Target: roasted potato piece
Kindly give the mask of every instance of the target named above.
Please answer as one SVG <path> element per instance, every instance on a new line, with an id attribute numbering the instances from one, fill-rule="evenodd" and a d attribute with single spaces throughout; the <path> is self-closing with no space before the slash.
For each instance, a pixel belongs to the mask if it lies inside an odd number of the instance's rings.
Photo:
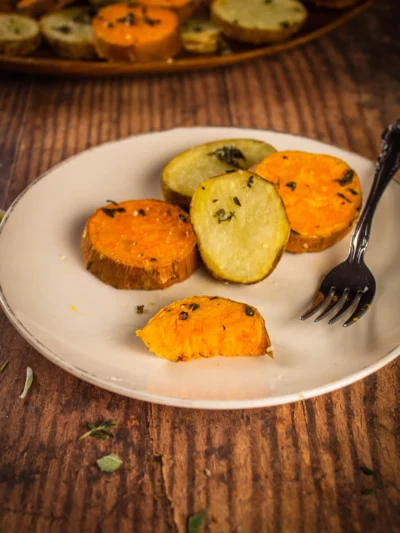
<path id="1" fill-rule="evenodd" d="M 362 206 L 362 195 L 360 181 L 356 173 L 343 161 L 333 156 L 295 151 L 282 151 L 274 154 L 256 165 L 254 171 L 266 179 L 277 184 L 281 196 L 284 202 L 291 226 L 291 234 L 287 250 L 294 253 L 311 252 L 319 252 L 333 245 L 345 237 L 351 230 L 357 219 Z"/>
<path id="2" fill-rule="evenodd" d="M 40 29 L 43 36 L 50 45 L 55 53 L 60 57 L 80 60 L 85 59 L 93 59 L 97 56 L 94 48 L 92 34 L 92 19 L 96 11 L 89 7 L 74 7 L 44 16 L 40 20 Z"/>
<path id="3" fill-rule="evenodd" d="M 268 144 L 261 141 L 249 139 L 228 139 L 203 144 L 192 148 L 178 155 L 165 166 L 162 173 L 162 185 L 164 197 L 167 201 L 180 206 L 185 209 L 189 209 L 191 198 L 198 185 L 204 180 L 221 174 L 229 170 L 240 168 L 248 169 L 269 155 L 275 152 L 274 148 Z"/>
<path id="4" fill-rule="evenodd" d="M 196 240 L 189 216 L 177 207 L 158 200 L 134 200 L 104 206 L 98 209 L 89 219 L 82 235 L 81 248 L 83 260 L 87 270 L 105 283 L 119 289 L 134 289 L 149 290 L 164 289 L 189 277 L 195 270 L 197 257 Z"/>
<path id="5" fill-rule="evenodd" d="M 22 56 L 27 55 L 35 50 L 40 43 L 40 37 L 39 26 L 37 22 L 30 18 L 16 14 L 2 14 L 0 16 L 0 54 L 8 56 Z"/>
<path id="6" fill-rule="evenodd" d="M 206 180 L 196 190 L 192 200 L 190 212 L 193 225 L 198 241 L 200 254 L 206 267 L 214 277 L 226 281 L 247 284 L 255 283 L 270 275 L 279 262 L 286 247 L 290 233 L 290 227 L 284 206 L 275 185 L 248 171 L 239 170 L 224 175 Z"/>
<path id="7" fill-rule="evenodd" d="M 164 8 L 171 10 L 176 13 L 181 21 L 186 19 L 190 17 L 197 12 L 201 5 L 201 0 L 140 0 L 140 4 L 151 7 L 159 7 Z"/>
<path id="8" fill-rule="evenodd" d="M 181 24 L 181 36 L 183 48 L 188 52 L 204 54 L 211 53 L 215 53 L 217 50 L 219 45 L 221 33 L 221 29 L 209 20 L 203 19 L 189 19 Z"/>
<path id="9" fill-rule="evenodd" d="M 93 32 L 95 48 L 100 57 L 113 61 L 133 61 L 143 62 L 159 60 L 167 60 L 177 54 L 181 47 L 178 16 L 172 11 L 157 7 L 149 7 L 144 9 L 140 6 L 131 7 L 124 3 L 113 4 L 101 9 L 93 21 Z"/>
<path id="10" fill-rule="evenodd" d="M 241 356 L 258 356 L 268 354 L 273 357 L 271 344 L 263 319 L 257 309 L 249 305 L 218 297 L 201 296 L 188 298 L 173 303 L 159 311 L 142 330 L 137 331 L 137 334 L 151 351 L 160 357 L 175 361 L 181 360 L 186 361 L 203 357 L 207 358 L 219 355 L 232 357 Z"/>
<path id="11" fill-rule="evenodd" d="M 219 25 L 226 36 L 235 40 L 255 44 L 283 41 L 298 31 L 304 23 L 307 17 L 307 11 L 303 4 L 295 0 L 214 0 L 211 6 L 212 19 Z"/>

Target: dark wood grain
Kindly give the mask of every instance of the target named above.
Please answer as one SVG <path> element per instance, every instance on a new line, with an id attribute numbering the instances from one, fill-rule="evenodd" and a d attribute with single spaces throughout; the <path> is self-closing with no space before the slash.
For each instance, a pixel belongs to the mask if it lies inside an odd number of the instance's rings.
<path id="1" fill-rule="evenodd" d="M 188 516 L 207 507 L 210 513 L 203 531 L 210 533 L 281 533 L 400 532 L 400 363 L 395 362 L 371 377 L 345 389 L 316 399 L 275 408 L 233 412 L 191 411 L 146 404 L 106 392 L 79 381 L 54 366 L 27 345 L 2 315 L 0 319 L 0 361 L 10 359 L 9 367 L 0 375 L 0 531 L 7 533 L 185 532 Z M 97 80 L 50 79 L 0 74 L 0 200 L 5 208 L 32 179 L 66 157 L 103 142 L 140 132 L 195 125 L 237 125 L 288 131 L 331 142 L 373 158 L 378 151 L 381 129 L 400 114 L 400 93 L 398 24 L 400 8 L 396 1 L 377 1 L 372 9 L 342 29 L 307 46 L 282 54 L 272 60 L 261 60 L 222 70 L 127 79 L 120 77 Z M 112 418 L 116 423 L 116 437 L 113 441 L 77 440 L 87 421 Z M 114 474 L 102 474 L 95 466 L 96 458 L 111 451 L 120 455 L 125 465 Z M 18 400 L 28 364 L 35 370 L 35 382 L 26 400 Z M 359 469 L 364 465 L 376 470 L 376 477 L 366 477 Z M 360 494 L 368 486 L 376 489 L 373 495 Z"/>

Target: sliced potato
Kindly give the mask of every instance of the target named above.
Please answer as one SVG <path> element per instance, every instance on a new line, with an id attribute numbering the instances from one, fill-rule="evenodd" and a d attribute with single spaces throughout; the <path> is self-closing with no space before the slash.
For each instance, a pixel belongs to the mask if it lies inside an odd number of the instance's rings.
<path id="1" fill-rule="evenodd" d="M 281 151 L 262 161 L 253 170 L 259 175 L 271 182 L 276 183 L 286 208 L 291 227 L 291 236 L 286 250 L 293 253 L 319 252 L 335 244 L 346 236 L 356 222 L 362 205 L 362 194 L 360 181 L 356 173 L 344 161 L 332 156 L 321 154 L 315 154 L 298 151 Z"/>
<path id="2" fill-rule="evenodd" d="M 167 164 L 163 170 L 162 177 L 162 185 L 164 196 L 166 200 L 187 210 L 194 192 L 200 183 L 206 179 L 222 174 L 229 170 L 240 168 L 248 169 L 264 158 L 275 152 L 274 148 L 268 144 L 258 140 L 246 139 L 227 139 L 203 144 L 192 148 L 178 155 Z"/>
<path id="3" fill-rule="evenodd" d="M 307 11 L 303 4 L 296 0 L 214 0 L 211 6 L 212 19 L 219 25 L 226 36 L 239 41 L 255 44 L 283 41 L 298 31 L 304 23 L 307 17 Z"/>
<path id="4" fill-rule="evenodd" d="M 203 357 L 211 357 L 220 355 L 229 357 L 244 356 L 258 356 L 267 354 L 273 357 L 271 343 L 265 327 L 264 320 L 256 308 L 249 305 L 219 297 L 195 296 L 174 302 L 159 311 L 142 330 L 135 332 L 151 351 L 160 357 L 173 361 L 187 361 Z"/>
<path id="5" fill-rule="evenodd" d="M 196 53 L 213 53 L 217 51 L 221 34 L 221 29 L 212 22 L 205 19 L 187 19 L 181 26 L 181 38 L 183 47 L 186 51 Z"/>
<path id="6" fill-rule="evenodd" d="M 38 23 L 33 19 L 23 16 L 15 14 L 2 14 L 0 16 L 0 54 L 11 56 L 24 56 L 34 51 L 40 43 L 40 35 Z"/>
<path id="7" fill-rule="evenodd" d="M 255 283 L 267 277 L 275 268 L 279 262 L 286 247 L 290 233 L 290 228 L 284 205 L 275 185 L 248 171 L 240 170 L 205 180 L 194 193 L 190 210 L 192 223 L 197 237 L 200 253 L 206 267 L 214 277 L 226 281 L 247 284 Z"/>
<path id="8" fill-rule="evenodd" d="M 57 55 L 61 57 L 73 59 L 92 59 L 97 57 L 94 47 L 92 36 L 92 30 L 91 26 L 92 20 L 96 13 L 95 9 L 88 7 L 73 7 L 51 14 L 42 17 L 40 21 L 40 27 L 42 34 Z"/>

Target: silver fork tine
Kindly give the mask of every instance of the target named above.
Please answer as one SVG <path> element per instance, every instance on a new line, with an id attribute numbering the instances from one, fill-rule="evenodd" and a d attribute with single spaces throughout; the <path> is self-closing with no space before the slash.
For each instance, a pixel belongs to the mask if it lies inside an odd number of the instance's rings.
<path id="1" fill-rule="evenodd" d="M 347 311 L 353 304 L 355 300 L 357 297 L 357 293 L 352 293 L 347 288 L 343 296 L 343 301 L 344 303 L 339 312 L 329 320 L 329 325 L 331 325 L 338 321 Z"/>
<path id="2" fill-rule="evenodd" d="M 320 321 L 325 318 L 328 314 L 334 310 L 335 308 L 340 309 L 345 293 L 347 289 L 339 297 L 336 295 L 336 291 L 332 296 L 332 299 L 328 306 L 324 309 L 324 311 L 313 321 L 316 322 L 316 323 Z"/>
<path id="3" fill-rule="evenodd" d="M 335 290 L 331 288 L 328 294 L 324 291 L 323 287 L 321 286 L 317 295 L 310 309 L 305 312 L 301 317 L 301 320 L 306 320 L 316 313 L 328 300 L 333 294 Z"/>
<path id="4" fill-rule="evenodd" d="M 351 316 L 343 325 L 344 327 L 348 327 L 358 321 L 370 308 L 374 298 L 375 290 L 366 290 L 362 295 L 353 314 Z"/>

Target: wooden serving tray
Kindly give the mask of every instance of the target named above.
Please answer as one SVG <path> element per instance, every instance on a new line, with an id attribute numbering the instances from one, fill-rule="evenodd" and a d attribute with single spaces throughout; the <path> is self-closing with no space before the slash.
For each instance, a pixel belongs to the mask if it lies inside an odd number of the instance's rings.
<path id="1" fill-rule="evenodd" d="M 44 44 L 34 55 L 27 57 L 10 57 L 0 56 L 0 70 L 38 74 L 85 76 L 104 76 L 124 74 L 137 74 L 186 71 L 214 68 L 245 61 L 264 56 L 272 55 L 282 51 L 302 45 L 327 33 L 344 24 L 364 11 L 372 4 L 373 0 L 364 0 L 355 6 L 344 10 L 334 10 L 308 6 L 309 16 L 307 21 L 300 32 L 287 41 L 281 43 L 258 47 L 230 42 L 232 53 L 228 55 L 197 55 L 181 54 L 172 61 L 168 62 L 159 61 L 144 63 L 122 63 L 99 61 L 87 61 L 67 60 L 56 57 Z"/>

